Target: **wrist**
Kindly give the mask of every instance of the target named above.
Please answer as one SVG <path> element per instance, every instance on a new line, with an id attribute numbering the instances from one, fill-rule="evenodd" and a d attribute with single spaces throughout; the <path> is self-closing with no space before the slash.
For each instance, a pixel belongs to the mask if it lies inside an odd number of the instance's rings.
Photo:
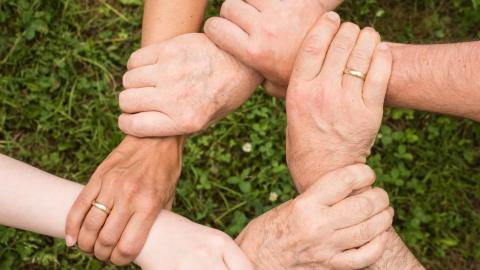
<path id="1" fill-rule="evenodd" d="M 388 237 L 387 246 L 382 257 L 374 264 L 367 268 L 373 270 L 386 270 L 390 269 L 407 270 L 423 270 L 425 269 L 421 264 L 415 257 L 401 239 L 392 227 L 388 233 Z"/>
<path id="2" fill-rule="evenodd" d="M 148 157 L 147 161 L 158 162 L 158 172 L 160 177 L 155 177 L 152 179 L 158 179 L 156 184 L 160 185 L 162 190 L 170 190 L 173 194 L 181 172 L 184 145 L 185 141 L 185 136 L 166 137 L 158 138 L 140 138 L 128 135 L 127 135 L 118 148 L 121 150 L 115 152 L 121 152 L 125 155 L 135 155 Z M 169 209 L 172 207 L 174 196 L 166 202 L 166 208 Z M 167 185 L 171 188 L 166 188 Z"/>
<path id="3" fill-rule="evenodd" d="M 312 185 L 322 176 L 330 172 L 350 165 L 359 164 L 365 164 L 367 159 L 368 153 L 359 153 L 346 150 L 344 151 L 337 149 L 337 151 L 323 151 L 310 152 L 307 154 L 287 154 L 287 163 L 294 182 L 299 192 L 302 193 L 308 189 Z"/>

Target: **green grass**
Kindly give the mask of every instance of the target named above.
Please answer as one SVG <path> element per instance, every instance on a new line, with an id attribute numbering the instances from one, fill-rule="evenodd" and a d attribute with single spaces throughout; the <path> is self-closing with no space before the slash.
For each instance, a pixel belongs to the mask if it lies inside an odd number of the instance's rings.
<path id="1" fill-rule="evenodd" d="M 95 1 L 0 0 L 0 22 L 2 34 L 0 38 L 0 152 L 29 163 L 57 175 L 84 183 L 99 163 L 123 137 L 116 125 L 117 105 L 116 96 L 121 89 L 120 80 L 128 56 L 139 46 L 141 14 L 141 0 Z M 396 227 L 414 252 L 429 269 L 480 269 L 480 125 L 468 121 L 406 110 L 387 110 L 384 123 L 370 163 L 378 173 L 378 184 L 387 190 L 396 209 Z M 248 220 L 295 195 L 284 160 L 285 116 L 282 102 L 266 96 L 259 92 L 239 110 L 203 134 L 190 139 L 187 145 L 183 173 L 178 190 L 176 211 L 198 222 L 224 230 L 233 235 L 239 232 Z M 373 0 L 355 1 L 349 0 L 339 9 L 342 16 L 363 26 L 374 25 L 389 41 L 428 43 L 480 39 L 480 0 L 427 0 L 423 1 Z M 0 269 L 114 269 L 76 251 L 68 250 L 61 241 L 0 226 Z M 220 1 L 215 1 L 208 9 L 208 16 L 217 14 Z M 242 145 L 252 143 L 252 152 L 243 152 Z M 270 192 L 279 194 L 278 200 L 270 201 Z"/>

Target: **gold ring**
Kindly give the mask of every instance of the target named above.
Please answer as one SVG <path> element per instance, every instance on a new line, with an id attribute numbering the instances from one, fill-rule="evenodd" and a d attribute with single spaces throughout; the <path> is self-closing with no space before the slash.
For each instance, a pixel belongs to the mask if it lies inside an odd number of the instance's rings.
<path id="1" fill-rule="evenodd" d="M 346 70 L 345 68 L 344 74 L 353 76 L 362 80 L 365 80 L 367 75 L 362 72 L 355 70 L 347 68 Z"/>
<path id="2" fill-rule="evenodd" d="M 109 215 L 111 210 L 106 206 L 104 204 L 100 203 L 95 200 L 93 201 L 92 201 L 91 205 L 95 207 L 103 212 L 108 215 Z"/>

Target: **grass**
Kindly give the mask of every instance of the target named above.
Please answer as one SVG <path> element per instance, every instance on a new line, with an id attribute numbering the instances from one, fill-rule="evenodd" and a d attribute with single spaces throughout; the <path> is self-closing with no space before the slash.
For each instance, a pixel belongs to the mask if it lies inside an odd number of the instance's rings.
<path id="1" fill-rule="evenodd" d="M 122 137 L 116 125 L 117 106 L 116 95 L 121 90 L 120 81 L 128 55 L 139 45 L 141 14 L 141 0 L 58 1 L 38 0 L 0 0 L 0 24 L 3 33 L 0 37 L 0 152 L 24 161 L 57 175 L 85 183 L 95 168 Z M 480 125 L 468 121 L 407 110 L 387 110 L 379 138 L 369 162 L 378 173 L 378 184 L 387 190 L 396 209 L 395 225 L 411 249 L 429 269 L 480 269 Z M 216 227 L 235 235 L 251 218 L 296 195 L 284 162 L 285 116 L 282 102 L 266 96 L 259 92 L 239 110 L 203 134 L 189 140 L 186 150 L 183 173 L 177 195 L 176 211 L 200 223 Z M 390 41 L 424 43 L 480 39 L 480 0 L 427 0 L 423 1 L 377 0 L 350 1 L 339 8 L 342 17 L 364 26 L 373 25 Z M 0 226 L 0 269 L 116 269 L 65 247 L 62 241 Z M 216 15 L 221 1 L 212 1 L 206 16 Z M 243 151 L 243 145 L 252 144 L 252 151 Z"/>

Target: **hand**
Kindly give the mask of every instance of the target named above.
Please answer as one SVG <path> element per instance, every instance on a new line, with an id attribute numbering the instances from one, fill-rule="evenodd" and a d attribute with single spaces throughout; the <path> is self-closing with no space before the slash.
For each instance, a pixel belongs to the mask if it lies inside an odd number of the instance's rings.
<path id="1" fill-rule="evenodd" d="M 247 100 L 261 81 L 261 77 L 252 70 L 246 67 L 231 56 L 218 48 L 202 33 L 183 35 L 163 43 L 143 48 L 132 54 L 128 64 L 129 71 L 124 75 L 123 82 L 126 90 L 121 93 L 119 103 L 123 113 L 119 119 L 119 126 L 122 131 L 130 135 L 141 137 L 152 137 L 182 135 L 199 132 L 237 108 Z"/>
<path id="2" fill-rule="evenodd" d="M 135 262 L 145 270 L 154 270 L 158 269 L 197 270 L 253 270 L 252 266 L 248 259 L 242 251 L 232 239 L 222 232 L 192 222 L 180 216 L 168 211 L 162 211 L 156 221 L 150 232 L 148 239 L 142 251 Z"/>
<path id="3" fill-rule="evenodd" d="M 132 137 L 127 138 L 118 146 L 96 170 L 89 182 L 77 199 L 69 212 L 66 225 L 67 245 L 71 246 L 78 240 L 78 245 L 80 249 L 88 253 L 94 253 L 97 258 L 104 261 L 110 259 L 113 264 L 120 265 L 127 264 L 137 256 L 143 246 L 150 228 L 161 209 L 171 207 L 177 180 L 180 174 L 183 142 L 176 138 L 158 139 L 140 139 Z M 108 207 L 112 211 L 109 215 L 90 205 L 94 199 Z"/>
<path id="4" fill-rule="evenodd" d="M 320 176 L 331 170 L 358 163 L 365 163 L 380 127 L 382 119 L 384 100 L 392 66 L 392 56 L 387 46 L 383 43 L 379 45 L 380 39 L 379 35 L 373 28 L 366 28 L 361 31 L 355 24 L 345 23 L 339 29 L 340 19 L 325 14 L 318 22 L 308 35 L 299 53 L 287 93 L 287 160 L 290 171 L 299 191 L 303 191 Z M 365 80 L 343 73 L 348 68 L 367 74 Z"/>
<path id="5" fill-rule="evenodd" d="M 317 20 L 326 10 L 331 10 L 340 4 L 344 0 L 286 0 L 282 1 L 278 0 L 227 0 L 222 4 L 221 13 L 222 18 L 217 17 L 211 18 L 206 22 L 204 30 L 208 37 L 224 50 L 243 62 L 261 73 L 266 78 L 265 87 L 270 94 L 280 97 L 285 97 L 286 88 L 290 77 L 297 53 L 306 35 Z"/>
<path id="6" fill-rule="evenodd" d="M 317 270 L 328 269 L 360 269 L 373 263 L 382 256 L 386 244 L 387 236 L 386 232 L 392 223 L 393 215 L 393 209 L 389 207 L 389 202 L 387 193 L 381 189 L 369 189 L 376 177 L 373 172 L 367 165 L 353 165 L 327 174 L 320 178 L 313 186 L 293 200 L 285 203 L 280 206 L 253 220 L 240 235 L 237 241 L 258 270 L 281 269 L 313 269 Z M 360 194 L 352 195 L 352 192 L 368 188 Z"/>

